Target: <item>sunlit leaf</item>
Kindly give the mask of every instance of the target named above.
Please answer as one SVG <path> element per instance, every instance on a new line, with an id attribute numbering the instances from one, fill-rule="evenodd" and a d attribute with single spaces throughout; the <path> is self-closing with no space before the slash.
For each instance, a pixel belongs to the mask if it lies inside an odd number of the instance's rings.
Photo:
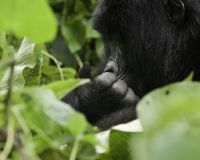
<path id="1" fill-rule="evenodd" d="M 200 83 L 190 82 L 181 82 L 183 83 L 178 83 L 170 85 L 167 86 L 160 89 L 158 89 L 147 95 L 141 100 L 137 106 L 138 115 L 140 119 L 145 131 L 154 131 L 171 122 L 177 121 L 181 120 L 182 122 L 185 116 L 186 117 L 191 116 L 196 118 L 196 121 L 200 121 L 200 116 L 194 116 L 196 115 L 200 115 Z"/>
<path id="2" fill-rule="evenodd" d="M 200 140 L 199 138 L 200 134 L 200 130 L 198 130 L 194 128 L 187 124 L 175 123 L 171 124 L 169 124 L 163 127 L 162 129 L 150 134 L 137 134 L 139 135 L 133 137 L 132 141 L 130 141 L 131 147 L 133 152 L 132 157 L 133 160 L 191 160 L 199 160 L 200 154 L 199 150 L 200 146 Z"/>
<path id="3" fill-rule="evenodd" d="M 18 37 L 22 37 L 26 36 L 30 39 L 37 42 L 43 42 L 52 40 L 55 37 L 56 33 L 56 20 L 50 8 L 45 0 L 0 0 L 0 29 L 4 31 L 9 33 L 13 33 Z"/>
<path id="4" fill-rule="evenodd" d="M 58 99 L 62 98 L 65 95 L 77 87 L 84 84 L 89 82 L 89 80 L 85 79 L 71 79 L 64 81 L 54 82 L 45 86 L 45 88 L 48 88 L 52 90 Z"/>
<path id="5" fill-rule="evenodd" d="M 102 154 L 100 160 L 113 160 L 118 159 L 129 160 L 130 155 L 131 157 L 132 152 L 129 147 L 129 142 L 131 135 L 135 134 L 134 133 L 118 131 L 116 130 L 111 130 L 109 141 L 109 145 L 110 149 L 108 153 L 106 153 Z"/>
<path id="6" fill-rule="evenodd" d="M 45 133 L 58 132 L 60 127 L 63 129 L 70 131 L 72 134 L 77 135 L 85 131 L 86 128 L 88 124 L 85 118 L 82 114 L 79 113 L 74 111 L 70 106 L 58 100 L 57 100 L 52 91 L 44 88 L 29 88 L 31 89 L 26 88 L 28 89 L 24 89 L 17 91 L 14 95 L 15 103 L 25 103 L 26 107 L 22 110 L 23 115 L 28 123 L 30 128 L 37 132 L 42 131 Z M 38 128 L 39 130 L 36 129 Z"/>
<path id="7" fill-rule="evenodd" d="M 13 80 L 12 86 L 14 88 L 12 89 L 21 88 L 26 85 L 39 85 L 40 81 L 40 70 L 42 62 L 41 51 L 42 46 L 43 45 L 34 43 L 25 38 L 22 43 L 18 51 L 15 56 L 16 61 L 14 69 Z M 9 84 L 8 85 L 8 81 L 10 77 L 11 68 L 8 68 L 6 72 L 2 78 L 0 82 L 0 93 L 4 93 L 7 89 Z"/>

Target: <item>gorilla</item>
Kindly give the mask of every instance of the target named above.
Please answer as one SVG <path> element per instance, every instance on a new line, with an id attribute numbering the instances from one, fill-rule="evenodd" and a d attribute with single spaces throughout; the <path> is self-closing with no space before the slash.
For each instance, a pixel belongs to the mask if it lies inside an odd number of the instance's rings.
<path id="1" fill-rule="evenodd" d="M 63 101 L 72 105 L 77 110 L 85 114 L 89 122 L 103 130 L 107 129 L 114 125 L 128 122 L 136 118 L 136 104 L 144 95 L 154 89 L 176 81 L 181 81 L 194 71 L 194 75 L 193 80 L 200 80 L 200 0 L 111 0 L 100 0 L 98 5 L 93 14 L 93 28 L 101 34 L 104 42 L 105 52 L 95 74 L 91 75 L 91 67 L 89 63 L 85 62 L 82 68 L 80 68 L 78 75 L 81 78 L 90 78 L 91 82 L 81 86 L 62 98 Z"/>

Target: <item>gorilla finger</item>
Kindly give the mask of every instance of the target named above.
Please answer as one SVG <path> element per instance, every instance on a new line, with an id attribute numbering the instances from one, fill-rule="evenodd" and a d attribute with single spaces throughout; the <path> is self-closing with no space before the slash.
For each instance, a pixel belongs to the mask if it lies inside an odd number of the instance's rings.
<path id="1" fill-rule="evenodd" d="M 85 62 L 81 68 L 79 69 L 78 73 L 78 77 L 81 78 L 88 78 L 92 79 L 91 70 L 91 66 L 89 62 Z"/>
<path id="2" fill-rule="evenodd" d="M 128 90 L 127 84 L 122 80 L 118 80 L 117 82 L 113 84 L 111 88 L 112 92 L 115 92 L 113 93 L 119 96 L 124 97 L 126 94 Z"/>
<path id="3" fill-rule="evenodd" d="M 126 94 L 121 101 L 121 103 L 128 105 L 136 105 L 138 103 L 139 99 L 135 94 L 132 89 L 128 88 L 128 90 Z"/>
<path id="4" fill-rule="evenodd" d="M 104 73 L 98 76 L 94 79 L 94 83 L 95 83 L 100 91 L 104 91 L 109 89 L 116 81 L 117 83 L 117 78 L 115 74 L 107 72 Z"/>

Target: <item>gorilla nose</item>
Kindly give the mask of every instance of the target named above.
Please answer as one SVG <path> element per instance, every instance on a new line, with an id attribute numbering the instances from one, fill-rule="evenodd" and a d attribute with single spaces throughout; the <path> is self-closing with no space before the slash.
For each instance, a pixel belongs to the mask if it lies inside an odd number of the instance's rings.
<path id="1" fill-rule="evenodd" d="M 113 61 L 109 61 L 104 70 L 104 72 L 109 72 L 114 73 L 117 77 L 118 72 L 118 68 L 117 64 Z"/>

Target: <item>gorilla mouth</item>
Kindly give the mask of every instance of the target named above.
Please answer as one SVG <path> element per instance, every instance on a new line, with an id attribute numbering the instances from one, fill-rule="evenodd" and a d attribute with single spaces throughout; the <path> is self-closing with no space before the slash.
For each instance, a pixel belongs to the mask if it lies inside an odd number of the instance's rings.
<path id="1" fill-rule="evenodd" d="M 125 62 L 122 56 L 122 54 L 120 50 L 118 48 L 115 52 L 111 52 L 113 53 L 111 54 L 108 62 L 104 70 L 104 72 L 109 72 L 114 73 L 117 77 L 117 79 L 119 79 L 123 80 L 128 76 L 127 67 L 125 64 Z"/>

